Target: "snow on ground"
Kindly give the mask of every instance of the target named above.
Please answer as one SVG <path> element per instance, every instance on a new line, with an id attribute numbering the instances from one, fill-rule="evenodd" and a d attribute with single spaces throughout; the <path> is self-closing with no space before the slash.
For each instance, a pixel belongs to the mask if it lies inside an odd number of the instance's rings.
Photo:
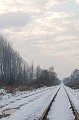
<path id="1" fill-rule="evenodd" d="M 15 120 L 13 119 L 18 120 L 38 120 L 38 119 L 43 112 L 47 105 L 48 105 L 52 98 L 53 97 L 60 86 L 58 86 L 54 87 L 42 88 L 32 92 L 23 92 L 25 93 L 20 92 L 19 95 L 17 94 L 9 98 L 10 99 L 3 97 L 0 101 L 0 113 L 2 114 L 3 111 L 7 109 L 10 109 L 19 107 L 19 110 L 18 110 L 10 115 L 10 116 L 6 118 L 2 118 L 2 120 Z"/>
<path id="2" fill-rule="evenodd" d="M 56 88 L 54 87 L 43 87 L 45 88 L 41 88 L 36 90 L 31 91 L 27 91 L 21 92 L 19 91 L 15 94 L 11 94 L 9 93 L 2 96 L 1 95 L 0 104 L 0 114 L 2 114 L 2 111 L 7 109 L 20 107 L 21 106 L 26 103 L 30 100 L 33 99 L 34 96 L 34 98 L 37 97 L 38 93 L 40 95 L 42 93 L 47 91 L 47 90 L 51 91 L 49 90 Z"/>
<path id="3" fill-rule="evenodd" d="M 32 94 L 27 96 L 29 97 L 25 96 L 24 97 L 20 99 L 16 98 L 18 99 L 14 101 L 10 101 L 10 103 L 5 105 L 4 108 L 3 106 L 1 110 L 0 108 L 0 111 L 5 111 L 3 110 L 14 108 L 18 108 L 33 101 L 37 99 L 39 99 L 39 97 L 41 97 L 48 92 L 48 94 L 51 90 L 52 89 L 54 88 L 48 88 L 50 89 L 46 89 L 40 92 L 34 92 L 37 94 Z"/>
<path id="4" fill-rule="evenodd" d="M 50 111 L 47 117 L 47 120 L 74 120 L 75 117 L 74 117 L 73 113 L 70 108 L 71 107 L 68 99 L 65 91 L 63 86 L 62 85 L 60 90 L 61 91 L 59 91 L 54 103 L 53 103 Z"/>
<path id="5" fill-rule="evenodd" d="M 0 94 L 5 94 L 7 92 L 3 89 L 0 89 Z"/>
<path id="6" fill-rule="evenodd" d="M 75 107 L 75 108 L 79 114 L 79 101 L 75 95 L 73 90 L 71 88 L 67 87 L 65 87 L 67 91 L 67 92 L 69 95 L 69 96 Z"/>
<path id="7" fill-rule="evenodd" d="M 76 97 L 79 101 L 79 89 L 75 89 L 75 91 L 73 88 L 73 93 Z"/>
<path id="8" fill-rule="evenodd" d="M 0 90 L 0 93 L 4 92 L 5 93 L 1 96 L 0 97 L 0 115 L 1 115 L 5 112 L 5 113 L 10 112 L 11 112 L 11 115 L 5 118 L 0 119 L 3 120 L 15 120 L 13 119 L 18 120 L 38 120 L 43 112 L 50 102 L 57 91 L 59 89 L 60 85 L 53 87 L 45 87 L 35 90 L 31 91 L 27 91 L 21 92 L 22 91 L 17 91 L 16 94 L 14 94 L 6 93 L 5 90 Z M 71 107 L 67 96 L 65 91 L 63 85 L 61 85 L 60 91 L 59 91 L 54 103 L 53 102 L 52 107 L 47 118 L 50 120 L 74 120 L 74 116 L 72 110 L 69 108 Z M 76 94 L 78 97 L 77 93 L 78 95 L 79 93 L 77 89 L 76 92 L 68 87 L 65 86 L 66 89 L 72 101 L 76 107 L 76 108 L 79 113 L 79 102 L 77 98 L 76 99 Z M 5 111 L 7 110 L 9 110 L 10 111 Z"/>
<path id="9" fill-rule="evenodd" d="M 0 89 L 0 101 L 2 98 L 6 93 L 7 92 L 3 89 Z"/>

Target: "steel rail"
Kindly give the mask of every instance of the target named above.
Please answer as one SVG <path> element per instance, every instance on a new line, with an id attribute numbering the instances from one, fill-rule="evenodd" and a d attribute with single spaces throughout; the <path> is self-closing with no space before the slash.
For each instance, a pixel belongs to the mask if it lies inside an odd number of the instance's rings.
<path id="1" fill-rule="evenodd" d="M 70 103 L 71 107 L 72 110 L 74 115 L 75 115 L 75 120 L 79 120 L 79 114 L 76 109 L 74 104 L 71 99 L 68 93 L 67 92 L 66 88 L 64 87 L 66 93 Z"/>
<path id="2" fill-rule="evenodd" d="M 39 119 L 40 120 L 46 120 L 46 118 L 51 107 L 53 102 L 54 102 L 57 95 L 60 89 L 60 87 L 55 94 L 53 98 L 49 104 L 44 111 Z"/>

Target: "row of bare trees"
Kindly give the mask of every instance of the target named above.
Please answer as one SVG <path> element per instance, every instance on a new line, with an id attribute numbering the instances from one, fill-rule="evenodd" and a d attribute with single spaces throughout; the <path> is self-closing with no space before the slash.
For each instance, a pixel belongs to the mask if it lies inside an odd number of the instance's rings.
<path id="1" fill-rule="evenodd" d="M 70 87 L 75 88 L 79 88 L 79 69 L 77 69 L 73 70 L 73 71 L 69 77 L 68 77 L 63 80 L 64 84 Z"/>
<path id="2" fill-rule="evenodd" d="M 35 70 L 34 66 L 32 61 L 32 64 L 30 65 L 24 61 L 20 55 L 14 50 L 13 49 L 11 43 L 10 43 L 5 39 L 3 38 L 5 37 L 0 36 L 0 85 L 10 85 L 14 86 L 23 85 L 27 85 L 31 84 L 37 86 L 44 85 L 48 85 L 59 84 L 60 81 L 59 80 L 57 77 L 56 72 L 55 74 L 54 70 L 52 66 L 49 70 L 44 70 L 39 67 L 41 66 L 37 66 Z"/>

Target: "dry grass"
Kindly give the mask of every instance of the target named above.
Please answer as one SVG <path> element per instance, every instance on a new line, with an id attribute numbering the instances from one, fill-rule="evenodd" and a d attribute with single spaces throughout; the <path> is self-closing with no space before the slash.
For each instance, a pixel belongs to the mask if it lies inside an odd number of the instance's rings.
<path id="1" fill-rule="evenodd" d="M 7 93 L 15 93 L 16 91 L 16 89 L 14 87 L 10 86 L 6 86 L 5 89 Z"/>
<path id="2" fill-rule="evenodd" d="M 32 86 L 20 86 L 16 88 L 18 89 L 16 90 L 22 91 L 33 90 L 35 88 Z"/>
<path id="3" fill-rule="evenodd" d="M 7 93 L 12 93 L 13 94 L 17 91 L 24 91 L 36 89 L 32 86 L 19 86 L 15 88 L 15 87 L 10 86 L 6 86 L 5 89 Z"/>

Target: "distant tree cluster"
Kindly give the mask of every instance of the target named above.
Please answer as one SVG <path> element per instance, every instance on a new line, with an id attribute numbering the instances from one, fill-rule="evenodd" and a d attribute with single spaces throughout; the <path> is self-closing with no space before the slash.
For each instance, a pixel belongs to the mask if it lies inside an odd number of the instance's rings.
<path id="1" fill-rule="evenodd" d="M 41 66 L 37 66 L 36 71 L 36 78 L 35 82 L 36 86 L 41 86 L 39 85 L 44 86 L 42 85 L 49 86 L 56 85 L 60 84 L 60 80 L 57 78 L 57 74 L 55 72 L 53 67 L 51 67 L 47 70 L 44 69 L 44 70 L 39 67 Z"/>
<path id="2" fill-rule="evenodd" d="M 59 78 L 58 80 L 57 75 L 54 71 L 54 68 L 52 67 L 48 70 L 44 70 L 39 67 L 41 66 L 37 66 L 35 70 L 34 66 L 32 61 L 32 64 L 30 65 L 23 60 L 19 53 L 16 52 L 12 47 L 11 43 L 10 43 L 5 39 L 1 36 L 0 37 L 0 85 L 8 85 L 12 86 L 27 85 L 31 85 L 38 86 L 38 87 L 46 85 L 47 86 L 56 85 L 60 83 Z"/>
<path id="3" fill-rule="evenodd" d="M 79 88 L 79 70 L 78 69 L 74 69 L 76 70 L 73 70 L 72 75 L 71 73 L 70 77 L 66 78 L 63 80 L 64 84 L 70 87 L 75 88 Z"/>

